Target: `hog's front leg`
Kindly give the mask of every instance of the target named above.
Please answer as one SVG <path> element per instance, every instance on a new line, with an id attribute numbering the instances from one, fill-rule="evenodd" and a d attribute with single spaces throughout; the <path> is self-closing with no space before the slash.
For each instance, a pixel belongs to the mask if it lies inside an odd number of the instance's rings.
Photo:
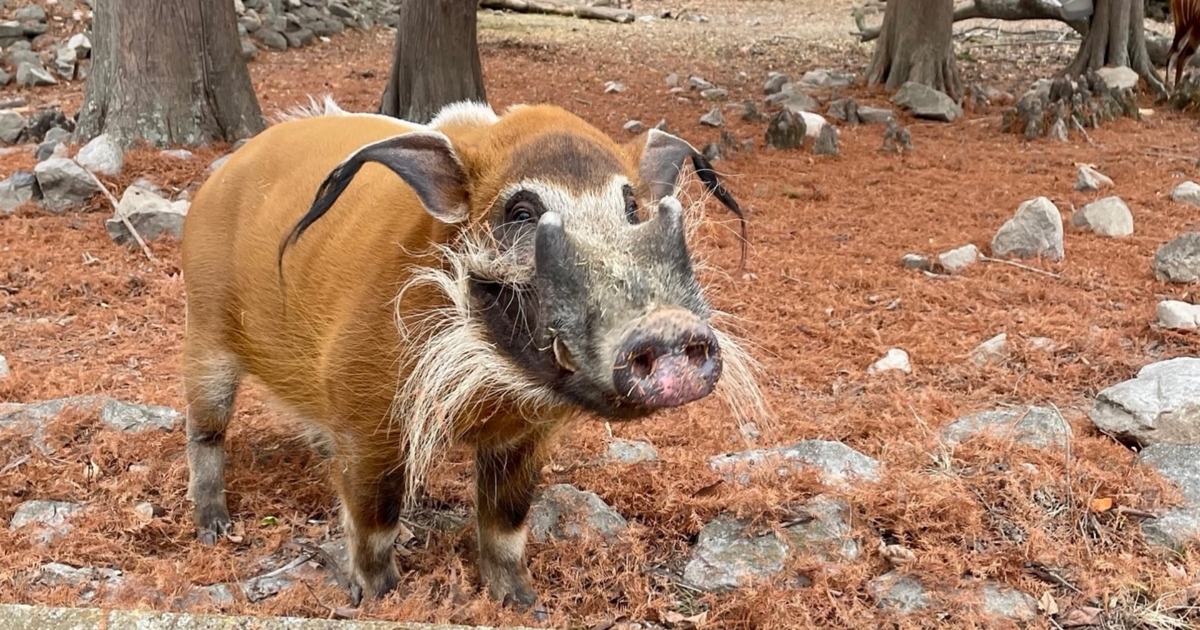
<path id="1" fill-rule="evenodd" d="M 517 444 L 498 447 L 479 446 L 476 458 L 476 501 L 481 581 L 495 600 L 527 610 L 537 601 L 525 555 L 527 530 L 525 523 L 540 475 L 540 444 L 532 438 Z"/>

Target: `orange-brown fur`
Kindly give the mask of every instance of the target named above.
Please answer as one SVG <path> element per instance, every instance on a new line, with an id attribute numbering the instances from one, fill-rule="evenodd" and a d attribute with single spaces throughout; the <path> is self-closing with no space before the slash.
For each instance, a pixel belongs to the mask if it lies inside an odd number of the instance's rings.
<path id="1" fill-rule="evenodd" d="M 321 182 L 342 160 L 365 144 L 418 129 L 412 125 L 375 116 L 320 116 L 282 122 L 268 129 L 231 156 L 197 194 L 184 227 L 183 255 L 188 311 L 184 369 L 188 403 L 192 492 L 198 525 L 229 522 L 223 499 L 223 438 L 239 376 L 252 375 L 304 421 L 334 457 L 334 481 L 343 505 L 352 561 L 363 590 L 380 594 L 396 584 L 390 548 L 405 479 L 402 419 L 391 413 L 406 364 L 421 350 L 421 335 L 403 337 L 397 328 L 418 330 L 431 308 L 445 307 L 445 295 L 418 285 L 393 304 L 415 267 L 435 267 L 443 263 L 429 246 L 451 244 L 463 230 L 485 219 L 493 200 L 514 175 L 508 173 L 513 149 L 551 130 L 587 137 L 619 156 L 630 180 L 636 182 L 640 146 L 637 140 L 624 148 L 568 112 L 548 107 L 522 107 L 492 125 L 452 123 L 438 129 L 450 138 L 470 181 L 470 218 L 466 226 L 443 224 L 424 210 L 415 193 L 399 177 L 377 164 L 366 164 L 329 214 L 286 251 L 281 268 L 276 268 L 279 245 L 309 207 Z M 494 596 L 527 600 L 532 590 L 523 558 L 514 558 L 512 540 L 523 539 L 522 521 L 535 485 L 541 449 L 567 413 L 548 406 L 549 418 L 530 418 L 525 411 L 490 403 L 477 414 L 457 417 L 451 433 L 477 446 L 478 503 L 482 578 Z"/>

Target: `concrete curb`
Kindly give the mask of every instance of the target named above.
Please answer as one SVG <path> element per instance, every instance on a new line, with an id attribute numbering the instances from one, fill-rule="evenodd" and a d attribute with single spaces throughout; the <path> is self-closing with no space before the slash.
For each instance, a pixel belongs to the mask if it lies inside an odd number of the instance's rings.
<path id="1" fill-rule="evenodd" d="M 22 605 L 0 604 L 0 629 L 5 630 L 497 630 L 489 627 L 374 621 L 342 621 L 285 617 L 259 617 L 188 614 L 133 610 L 124 611 L 89 608 L 62 608 Z M 505 630 L 535 630 L 530 628 L 513 627 Z"/>

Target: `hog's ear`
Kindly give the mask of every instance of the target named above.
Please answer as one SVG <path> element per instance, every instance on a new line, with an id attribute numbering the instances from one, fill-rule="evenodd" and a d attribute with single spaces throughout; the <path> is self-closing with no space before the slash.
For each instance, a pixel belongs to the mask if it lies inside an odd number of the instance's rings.
<path id="1" fill-rule="evenodd" d="M 655 203 L 665 197 L 674 195 L 679 175 L 686 161 L 690 159 L 697 175 L 710 193 L 739 218 L 742 240 L 740 268 L 744 268 L 746 255 L 746 223 L 744 214 L 738 203 L 721 182 L 709 161 L 689 143 L 679 137 L 654 129 L 650 129 L 640 149 L 638 172 L 643 189 Z M 636 144 L 631 154 L 639 155 Z"/>
<path id="2" fill-rule="evenodd" d="M 469 214 L 469 198 L 467 174 L 448 137 L 436 131 L 417 131 L 403 134 L 366 145 L 348 157 L 329 174 L 318 189 L 312 206 L 294 227 L 280 249 L 280 257 L 288 246 L 293 245 L 310 226 L 326 214 L 350 184 L 363 165 L 370 162 L 381 164 L 391 170 L 413 189 L 427 212 L 442 222 L 450 224 L 466 221 Z"/>

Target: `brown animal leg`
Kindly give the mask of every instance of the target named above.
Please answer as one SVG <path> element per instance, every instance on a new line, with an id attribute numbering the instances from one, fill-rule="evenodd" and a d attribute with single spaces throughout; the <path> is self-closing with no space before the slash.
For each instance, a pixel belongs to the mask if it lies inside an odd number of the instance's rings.
<path id="1" fill-rule="evenodd" d="M 495 448 L 479 447 L 476 459 L 476 496 L 481 580 L 491 597 L 506 604 L 513 604 L 522 609 L 529 609 L 537 600 L 537 594 L 533 587 L 525 556 L 526 532 L 525 522 L 539 478 L 540 459 L 537 440 L 529 440 L 507 448 Z"/>
<path id="2" fill-rule="evenodd" d="M 347 536 L 351 571 L 354 583 L 351 587 L 351 595 L 354 605 L 358 606 L 365 595 L 379 600 L 399 585 L 399 575 L 393 556 L 393 546 L 398 533 L 404 474 L 399 467 L 402 460 L 394 449 L 381 448 L 376 444 L 367 452 L 338 453 L 334 459 L 335 483 L 342 502 L 343 523 Z"/>
<path id="3" fill-rule="evenodd" d="M 193 502 L 193 519 L 198 529 L 197 536 L 203 544 L 212 544 L 229 531 L 231 521 L 226 502 L 224 472 L 226 460 L 224 445 L 225 432 L 232 415 L 236 393 L 242 374 L 237 358 L 221 351 L 201 350 L 210 346 L 189 341 L 184 360 L 184 381 L 187 403 L 187 452 L 190 478 L 188 496 Z"/>

